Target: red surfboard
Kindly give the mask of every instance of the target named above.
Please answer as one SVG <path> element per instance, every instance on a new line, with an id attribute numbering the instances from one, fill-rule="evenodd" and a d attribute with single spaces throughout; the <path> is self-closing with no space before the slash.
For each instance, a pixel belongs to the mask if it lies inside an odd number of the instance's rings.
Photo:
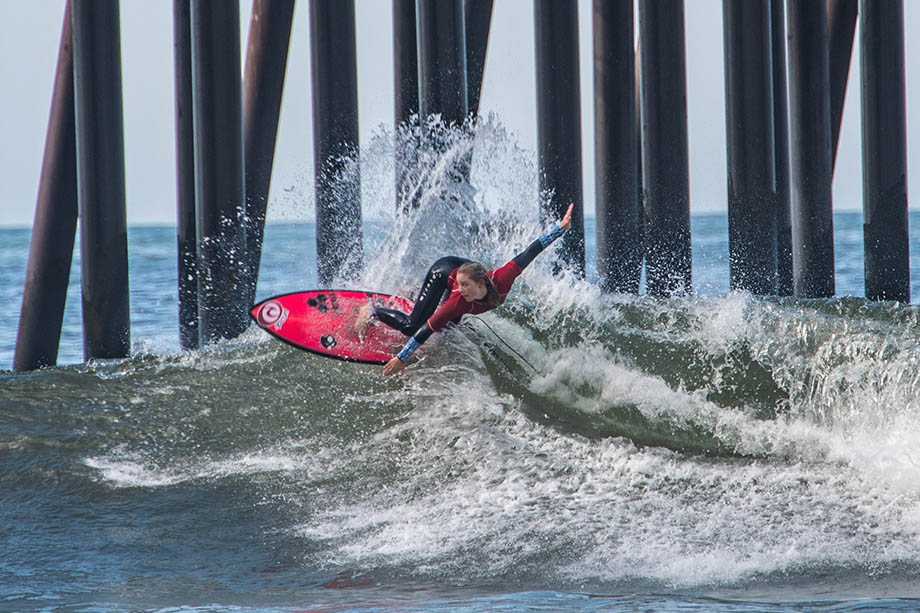
<path id="1" fill-rule="evenodd" d="M 310 290 L 276 296 L 254 305 L 249 314 L 259 326 L 277 338 L 297 348 L 324 356 L 348 361 L 377 364 L 385 364 L 402 349 L 408 339 L 403 334 L 379 322 L 372 322 L 362 340 L 352 329 L 361 308 L 369 304 L 410 312 L 413 305 L 406 299 L 379 293 L 349 290 Z"/>

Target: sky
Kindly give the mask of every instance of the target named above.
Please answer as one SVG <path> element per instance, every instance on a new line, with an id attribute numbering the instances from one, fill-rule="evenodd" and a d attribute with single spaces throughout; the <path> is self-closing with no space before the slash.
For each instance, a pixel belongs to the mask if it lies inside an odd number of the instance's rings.
<path id="1" fill-rule="evenodd" d="M 127 216 L 129 224 L 175 224 L 175 146 L 172 2 L 121 2 L 121 21 Z M 4 113 L 0 114 L 0 184 L 3 188 L 0 225 L 31 227 L 37 193 L 65 0 L 30 2 L 3 1 L 5 30 L 0 39 L 0 78 L 5 85 Z M 691 212 L 724 212 L 726 205 L 725 134 L 722 35 L 722 3 L 718 0 L 693 0 L 685 3 Z M 496 0 L 482 91 L 481 115 L 495 114 L 522 147 L 536 156 L 536 131 L 533 2 L 529 0 Z M 302 0 L 296 5 L 270 198 L 269 219 L 285 216 L 312 222 L 313 168 L 307 1 Z M 384 128 L 393 130 L 392 21 L 390 0 L 356 0 L 360 142 L 367 143 Z M 860 210 L 862 197 L 860 143 L 859 56 L 857 31 L 833 188 L 834 210 Z M 584 202 L 586 216 L 594 215 L 593 78 L 590 0 L 579 0 Z M 908 134 L 908 202 L 920 208 L 917 178 L 920 174 L 920 43 L 915 36 L 906 35 Z M 905 33 L 920 33 L 920 2 L 905 2 Z M 252 0 L 241 0 L 241 49 L 246 48 Z M 272 206 L 282 193 L 305 204 L 285 212 L 285 205 Z"/>

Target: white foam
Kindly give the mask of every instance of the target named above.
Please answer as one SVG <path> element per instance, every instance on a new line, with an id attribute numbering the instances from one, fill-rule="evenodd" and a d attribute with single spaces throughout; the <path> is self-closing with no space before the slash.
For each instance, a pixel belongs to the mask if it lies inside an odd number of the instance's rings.
<path id="1" fill-rule="evenodd" d="M 115 459 L 102 457 L 84 459 L 85 465 L 100 472 L 103 479 L 118 487 L 146 487 L 151 488 L 171 486 L 186 480 L 183 476 L 174 474 L 169 471 L 155 469 L 144 465 L 136 461 Z"/>
<path id="2" fill-rule="evenodd" d="M 612 581 L 640 577 L 678 586 L 734 582 L 761 573 L 779 572 L 810 564 L 880 563 L 918 556 L 920 544 L 916 525 L 910 531 L 897 517 L 917 510 L 916 502 L 893 498 L 853 474 L 825 464 L 696 460 L 663 450 L 640 450 L 623 440 L 587 441 L 561 436 L 507 413 L 498 431 L 481 428 L 461 435 L 449 449 L 442 445 L 416 458 L 415 471 L 422 471 L 414 483 L 396 484 L 369 499 L 324 512 L 299 529 L 301 534 L 322 538 L 333 545 L 333 562 L 348 565 L 410 565 L 418 572 L 433 574 L 452 573 L 487 577 L 506 572 L 538 571 L 543 555 L 554 560 L 546 571 L 558 579 Z M 440 430 L 437 422 L 445 417 L 430 419 L 420 437 L 433 440 Z M 430 477 L 439 487 L 419 492 L 417 483 Z"/>
<path id="3" fill-rule="evenodd" d="M 84 464 L 100 473 L 102 479 L 119 488 L 134 487 L 156 488 L 173 486 L 194 480 L 209 480 L 249 475 L 292 472 L 303 472 L 313 475 L 324 470 L 323 455 L 291 445 L 268 451 L 246 452 L 229 458 L 193 460 L 189 459 L 166 466 L 159 466 L 153 461 L 136 452 L 116 451 L 106 456 L 86 458 Z"/>

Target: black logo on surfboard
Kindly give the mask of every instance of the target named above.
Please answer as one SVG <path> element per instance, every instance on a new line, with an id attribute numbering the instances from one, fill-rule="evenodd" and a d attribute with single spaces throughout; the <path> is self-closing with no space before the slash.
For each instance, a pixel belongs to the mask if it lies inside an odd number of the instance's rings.
<path id="1" fill-rule="evenodd" d="M 326 294 L 319 294 L 314 298 L 310 298 L 308 301 L 308 305 L 318 310 L 322 313 L 326 313 L 328 311 L 327 298 Z"/>
<path id="2" fill-rule="evenodd" d="M 337 342 L 334 336 L 330 334 L 321 337 L 320 340 L 321 345 L 326 349 L 329 350 L 333 349 L 337 344 Z"/>

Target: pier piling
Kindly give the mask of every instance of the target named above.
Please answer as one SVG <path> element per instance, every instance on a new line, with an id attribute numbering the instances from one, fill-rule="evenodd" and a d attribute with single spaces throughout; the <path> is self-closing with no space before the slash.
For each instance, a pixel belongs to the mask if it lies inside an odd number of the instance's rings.
<path id="1" fill-rule="evenodd" d="M 777 233 L 776 243 L 777 251 L 777 294 L 781 296 L 790 296 L 794 294 L 793 276 L 791 226 L 788 114 L 785 27 L 785 13 L 782 0 L 770 0 L 772 77 L 773 126 L 774 152 L 774 170 L 775 182 L 774 193 Z"/>
<path id="2" fill-rule="evenodd" d="M 603 291 L 637 293 L 641 277 L 642 255 L 640 234 L 639 163 L 639 134 L 637 129 L 636 66 L 633 29 L 634 13 L 632 0 L 593 0 L 595 170 L 596 180 L 596 236 L 598 283 Z"/>
<path id="3" fill-rule="evenodd" d="M 494 0 L 464 0 L 466 60 L 467 74 L 467 111 L 475 119 L 478 115 L 483 76 L 490 32 Z"/>
<path id="4" fill-rule="evenodd" d="M 393 0 L 394 90 L 394 153 L 395 193 L 397 210 L 406 210 L 414 205 L 409 201 L 411 188 L 407 178 L 410 170 L 415 164 L 419 144 L 411 132 L 411 123 L 414 116 L 418 120 L 419 108 L 419 76 L 416 13 L 416 0 Z"/>
<path id="5" fill-rule="evenodd" d="M 444 0 L 434 1 L 418 0 L 416 7 L 418 29 L 419 95 L 421 138 L 427 141 L 420 144 L 439 153 L 446 153 L 450 147 L 453 134 L 461 134 L 460 129 L 468 126 L 468 85 L 465 13 L 463 0 Z M 458 155 L 447 170 L 449 183 L 439 197 L 463 208 L 469 208 L 469 190 L 464 187 L 469 182 L 472 152 L 468 150 Z M 453 128 L 443 133 L 440 126 Z M 439 117 L 441 122 L 433 121 Z"/>
<path id="6" fill-rule="evenodd" d="M 901 0 L 864 0 L 860 19 L 861 45 L 863 171 L 864 244 L 865 254 L 865 292 L 868 299 L 910 302 L 909 248 L 907 194 L 907 160 L 903 4 Z"/>
<path id="7" fill-rule="evenodd" d="M 419 101 L 422 122 L 426 121 L 433 115 L 439 115 L 445 124 L 462 125 L 467 117 L 468 109 L 465 14 L 462 0 L 441 0 L 434 2 L 420 0 L 416 7 L 416 16 L 418 25 Z"/>
<path id="8" fill-rule="evenodd" d="M 72 0 L 75 103 L 83 310 L 84 354 L 86 359 L 127 357 L 130 352 L 130 321 L 126 219 L 119 6 L 118 0 Z"/>
<path id="9" fill-rule="evenodd" d="M 791 155 L 791 214 L 795 296 L 807 298 L 831 297 L 835 293 L 833 228 L 831 188 L 832 171 L 831 118 L 829 89 L 828 26 L 826 5 L 824 1 L 802 0 L 789 0 L 787 4 L 788 14 L 790 127 Z"/>
<path id="10" fill-rule="evenodd" d="M 234 3 L 193 0 L 191 13 L 193 97 L 194 104 L 198 269 L 199 318 L 201 345 L 224 338 L 234 338 L 244 331 L 248 324 L 247 258 L 244 223 L 244 189 L 239 10 Z"/>
<path id="11" fill-rule="evenodd" d="M 66 2 L 40 180 L 13 366 L 14 371 L 23 372 L 56 364 L 61 334 L 76 231 L 78 212 L 73 73 L 73 44 L 70 1 Z"/>
<path id="12" fill-rule="evenodd" d="M 829 89 L 831 116 L 832 170 L 835 166 L 843 111 L 852 55 L 858 11 L 858 0 L 829 0 L 827 4 L 828 22 Z"/>
<path id="13" fill-rule="evenodd" d="M 641 0 L 639 4 L 639 23 L 641 78 L 640 96 L 641 104 L 643 189 L 645 210 L 646 282 L 648 293 L 654 296 L 689 294 L 692 290 L 689 184 L 684 13 L 684 0 Z"/>
<path id="14" fill-rule="evenodd" d="M 340 276 L 348 277 L 356 274 L 363 264 L 363 241 L 361 227 L 360 185 L 357 176 L 346 182 L 338 181 L 347 159 L 357 153 L 359 141 L 354 6 L 353 0 L 310 0 L 311 57 L 313 93 L 314 159 L 315 172 L 317 253 L 319 280 L 324 286 Z"/>
<path id="15" fill-rule="evenodd" d="M 394 76 L 394 120 L 397 127 L 408 123 L 419 111 L 419 77 L 416 14 L 416 0 L 393 0 L 392 6 L 393 12 Z"/>
<path id="16" fill-rule="evenodd" d="M 777 286 L 777 224 L 775 186 L 773 87 L 769 0 L 723 0 L 728 194 L 729 260 L 731 288 L 763 295 L 775 295 Z"/>
<path id="17" fill-rule="evenodd" d="M 581 277 L 585 271 L 585 244 L 584 240 L 580 94 L 577 2 L 573 0 L 535 0 L 534 6 L 536 60 L 536 89 L 538 172 L 543 218 L 554 220 L 561 218 L 570 203 L 575 203 L 571 229 L 563 235 L 559 259 Z"/>
<path id="18" fill-rule="evenodd" d="M 248 256 L 248 305 L 254 302 L 259 273 L 266 214 L 288 55 L 295 0 L 255 0 L 253 4 L 243 83 L 244 150 L 246 205 L 245 223 L 246 227 L 246 245 Z"/>
<path id="19" fill-rule="evenodd" d="M 191 34 L 191 0 L 173 0 L 176 145 L 177 195 L 177 249 L 179 342 L 182 349 L 191 350 L 200 348 L 198 303 L 197 232 L 195 197 L 195 170 Z"/>

